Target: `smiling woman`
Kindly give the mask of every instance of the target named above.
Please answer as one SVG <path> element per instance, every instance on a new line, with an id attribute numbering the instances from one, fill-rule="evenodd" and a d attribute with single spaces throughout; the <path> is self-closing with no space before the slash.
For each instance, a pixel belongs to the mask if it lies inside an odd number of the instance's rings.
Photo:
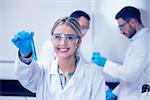
<path id="1" fill-rule="evenodd" d="M 52 35 L 51 40 L 53 46 L 56 54 L 56 59 L 50 64 L 48 63 L 41 66 L 41 64 L 37 64 L 33 59 L 32 61 L 32 53 L 28 52 L 28 54 L 21 51 L 23 47 L 23 51 L 29 50 L 29 48 L 33 48 L 29 45 L 32 41 L 30 40 L 34 37 L 30 33 L 23 31 L 25 32 L 20 32 L 16 34 L 14 38 L 12 39 L 15 46 L 19 49 L 19 53 L 16 62 L 16 68 L 17 66 L 16 74 L 21 84 L 32 92 L 36 93 L 36 98 L 39 100 L 61 100 L 62 98 L 65 100 L 70 100 L 73 98 L 76 100 L 105 100 L 105 82 L 103 77 L 102 70 L 98 68 L 95 64 L 88 63 L 83 60 L 77 52 L 81 42 L 81 30 L 78 21 L 73 18 L 69 17 L 64 17 L 57 20 L 52 28 L 51 35 Z M 18 39 L 15 38 L 17 37 Z"/>
<path id="2" fill-rule="evenodd" d="M 63 55 L 66 56 L 71 53 L 71 55 L 74 55 L 71 59 L 74 59 L 74 56 L 76 56 L 75 53 L 80 45 L 81 41 L 81 31 L 79 23 L 75 20 L 77 19 L 71 18 L 66 17 L 61 19 L 60 19 L 57 21 L 56 22 L 51 32 L 52 38 L 51 37 L 52 44 L 57 55 L 59 58 L 59 55 Z M 61 66 L 65 66 L 64 64 Z"/>

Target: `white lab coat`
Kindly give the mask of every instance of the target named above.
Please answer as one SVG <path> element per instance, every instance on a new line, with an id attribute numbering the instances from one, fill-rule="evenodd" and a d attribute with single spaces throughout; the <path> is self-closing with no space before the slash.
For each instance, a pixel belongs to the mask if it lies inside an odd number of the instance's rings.
<path id="1" fill-rule="evenodd" d="M 104 72 L 113 77 L 119 80 L 120 80 L 120 85 L 118 97 L 118 100 L 139 100 L 139 96 L 141 95 L 142 87 L 143 84 L 145 83 L 149 84 L 150 82 L 150 45 L 150 36 L 146 28 L 142 28 L 144 29 L 139 30 L 131 40 L 131 43 L 126 53 L 125 58 L 123 64 L 124 65 L 120 65 L 109 60 L 108 59 L 104 67 Z"/>
<path id="2" fill-rule="evenodd" d="M 50 67 L 46 66 L 48 67 L 38 66 L 38 64 L 34 61 L 32 61 L 29 65 L 25 64 L 19 59 L 17 59 L 16 64 L 17 69 L 16 70 L 16 75 L 23 86 L 31 91 L 36 93 L 37 99 L 38 100 L 105 100 L 105 84 L 102 72 L 103 71 L 96 66 L 97 65 L 85 63 L 82 59 L 80 59 L 74 74 L 63 89 L 61 88 L 60 77 L 59 79 L 57 59 L 54 61 Z"/>

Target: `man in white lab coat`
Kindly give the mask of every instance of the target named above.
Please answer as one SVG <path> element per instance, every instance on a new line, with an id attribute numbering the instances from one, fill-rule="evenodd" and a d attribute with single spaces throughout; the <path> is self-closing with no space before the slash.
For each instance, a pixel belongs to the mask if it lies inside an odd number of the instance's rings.
<path id="1" fill-rule="evenodd" d="M 120 81 L 119 90 L 117 96 L 118 94 L 118 100 L 139 100 L 140 94 L 141 96 L 142 87 L 144 84 L 148 84 L 150 85 L 150 42 L 150 34 L 147 29 L 148 28 L 145 28 L 141 21 L 139 8 L 138 10 L 137 8 L 131 6 L 127 6 L 122 9 L 116 14 L 115 18 L 117 21 L 119 25 L 120 32 L 128 38 L 130 39 L 130 45 L 125 55 L 124 61 L 122 65 L 119 64 L 107 59 L 104 57 L 99 54 L 101 53 L 95 52 L 94 51 L 92 58 L 92 62 L 103 68 L 105 73 Z"/>
<path id="2" fill-rule="evenodd" d="M 53 49 L 53 47 L 49 38 L 47 41 L 45 41 L 43 45 L 41 50 L 39 60 L 38 58 L 38 63 L 42 64 L 49 63 L 53 61 L 55 59 L 56 55 Z M 87 32 L 89 28 L 90 24 L 90 17 L 86 12 L 79 10 L 74 11 L 73 13 L 71 13 L 70 17 L 72 17 L 76 19 L 77 19 L 77 20 L 79 23 L 81 27 L 82 35 L 81 34 L 82 38 Z"/>
<path id="3" fill-rule="evenodd" d="M 103 76 L 102 70 L 96 66 L 97 65 L 91 63 L 87 63 L 82 59 L 78 53 L 78 50 L 80 46 L 82 38 L 81 37 L 81 31 L 79 23 L 74 18 L 68 17 L 63 17 L 65 18 L 58 19 L 54 25 L 51 31 L 51 38 L 50 38 L 56 54 L 57 55 L 55 60 L 50 64 L 44 64 L 48 66 L 45 67 L 41 66 L 32 59 L 33 53 L 31 42 L 33 41 L 33 36 L 34 34 L 23 31 L 18 33 L 13 37 L 12 41 L 14 44 L 19 50 L 17 59 L 16 64 L 17 69 L 16 70 L 16 75 L 23 86 L 31 91 L 36 93 L 36 96 L 37 100 L 105 100 L 105 82 Z"/>

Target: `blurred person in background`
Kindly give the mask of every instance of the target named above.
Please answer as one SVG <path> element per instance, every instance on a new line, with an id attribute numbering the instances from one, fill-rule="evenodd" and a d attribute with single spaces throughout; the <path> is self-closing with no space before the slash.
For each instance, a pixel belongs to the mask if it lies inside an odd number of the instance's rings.
<path id="1" fill-rule="evenodd" d="M 123 8 L 116 14 L 115 19 L 117 20 L 119 28 L 121 33 L 129 39 L 130 39 L 130 44 L 128 49 L 125 55 L 125 58 L 122 65 L 105 58 L 98 52 L 94 52 L 92 58 L 92 62 L 96 64 L 100 67 L 103 68 L 104 72 L 105 73 L 111 76 L 115 79 L 119 80 L 120 83 L 118 87 L 119 87 L 117 97 L 118 95 L 118 100 L 139 100 L 140 94 L 141 96 L 142 86 L 145 84 L 149 84 L 150 86 L 150 73 L 149 75 L 150 69 L 150 33 L 149 33 L 147 28 L 142 24 L 141 17 L 139 9 L 136 8 L 131 6 L 127 6 Z"/>

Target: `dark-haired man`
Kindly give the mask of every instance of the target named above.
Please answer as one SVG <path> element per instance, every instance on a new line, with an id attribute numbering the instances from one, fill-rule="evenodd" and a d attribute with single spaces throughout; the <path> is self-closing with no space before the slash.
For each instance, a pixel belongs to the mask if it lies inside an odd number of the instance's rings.
<path id="1" fill-rule="evenodd" d="M 101 56 L 100 53 L 96 52 L 94 52 L 92 58 L 92 62 L 103 68 L 105 73 L 109 75 L 118 80 L 119 80 L 120 83 L 119 88 L 118 100 L 139 100 L 139 98 L 141 94 L 142 85 L 146 83 L 146 84 L 150 84 L 150 73 L 149 75 L 150 69 L 150 34 L 147 29 L 148 28 L 145 28 L 141 21 L 141 18 L 139 9 L 136 8 L 131 6 L 127 6 L 122 9 L 116 14 L 115 19 L 117 20 L 119 28 L 121 33 L 127 37 L 131 42 L 129 47 L 125 55 L 125 58 L 122 65 L 107 59 L 106 58 Z"/>

